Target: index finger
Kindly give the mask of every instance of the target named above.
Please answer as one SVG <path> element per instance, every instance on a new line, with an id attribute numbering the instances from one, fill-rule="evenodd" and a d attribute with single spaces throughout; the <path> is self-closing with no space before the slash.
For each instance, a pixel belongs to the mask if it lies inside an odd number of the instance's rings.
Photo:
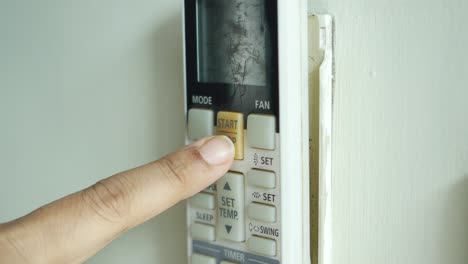
<path id="1" fill-rule="evenodd" d="M 232 163 L 234 155 L 234 146 L 228 138 L 221 136 L 217 136 L 201 140 L 177 151 L 159 160 L 141 167 L 120 173 L 99 182 L 88 188 L 56 201 L 39 209 L 28 215 L 15 221 L 0 226 L 0 257 L 8 263 L 32 262 L 37 263 L 75 263 L 83 262 L 125 231 L 155 216 L 180 201 L 191 196 L 205 188 L 216 180 L 227 171 Z"/>

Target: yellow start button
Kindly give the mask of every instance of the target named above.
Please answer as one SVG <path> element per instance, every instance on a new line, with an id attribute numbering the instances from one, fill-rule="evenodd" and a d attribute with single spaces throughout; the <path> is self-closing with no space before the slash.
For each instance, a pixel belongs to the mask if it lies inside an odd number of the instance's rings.
<path id="1" fill-rule="evenodd" d="M 224 135 L 229 137 L 233 142 L 235 146 L 236 153 L 235 154 L 235 160 L 244 160 L 244 125 L 243 114 L 239 113 L 231 112 L 218 112 L 217 117 L 217 128 L 216 135 Z"/>

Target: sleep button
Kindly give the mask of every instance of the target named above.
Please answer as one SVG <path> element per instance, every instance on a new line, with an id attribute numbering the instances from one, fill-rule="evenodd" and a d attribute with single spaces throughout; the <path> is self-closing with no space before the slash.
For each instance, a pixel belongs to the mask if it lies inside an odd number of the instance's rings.
<path id="1" fill-rule="evenodd" d="M 222 111 L 217 113 L 217 128 L 216 135 L 224 135 L 230 138 L 234 144 L 235 148 L 235 160 L 244 160 L 244 119 L 242 113 L 230 112 L 224 112 Z"/>

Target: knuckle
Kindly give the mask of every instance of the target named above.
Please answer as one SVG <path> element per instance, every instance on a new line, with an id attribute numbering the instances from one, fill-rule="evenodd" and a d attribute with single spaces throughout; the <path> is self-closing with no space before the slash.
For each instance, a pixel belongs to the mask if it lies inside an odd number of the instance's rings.
<path id="1" fill-rule="evenodd" d="M 190 173 L 189 167 L 190 167 L 189 161 L 185 161 L 184 159 L 178 159 L 174 157 L 165 157 L 160 160 L 160 167 L 162 174 L 166 177 L 168 181 L 174 189 L 183 189 L 187 186 Z"/>
<path id="2" fill-rule="evenodd" d="M 129 214 L 130 208 L 130 201 L 131 203 L 129 188 L 125 185 L 123 181 L 116 178 L 115 179 L 111 178 L 100 181 L 82 192 L 82 198 L 85 202 L 94 212 L 97 216 L 108 222 L 114 223 L 122 221 Z"/>

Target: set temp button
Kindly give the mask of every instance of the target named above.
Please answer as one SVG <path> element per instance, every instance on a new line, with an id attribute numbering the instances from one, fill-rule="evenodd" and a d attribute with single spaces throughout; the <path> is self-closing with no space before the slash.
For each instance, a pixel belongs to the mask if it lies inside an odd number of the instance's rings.
<path id="1" fill-rule="evenodd" d="M 218 222 L 217 226 L 218 228 L 218 233 L 221 238 L 232 241 L 241 242 L 245 241 L 245 235 L 244 194 L 244 175 L 237 173 L 229 172 L 217 182 Z"/>

